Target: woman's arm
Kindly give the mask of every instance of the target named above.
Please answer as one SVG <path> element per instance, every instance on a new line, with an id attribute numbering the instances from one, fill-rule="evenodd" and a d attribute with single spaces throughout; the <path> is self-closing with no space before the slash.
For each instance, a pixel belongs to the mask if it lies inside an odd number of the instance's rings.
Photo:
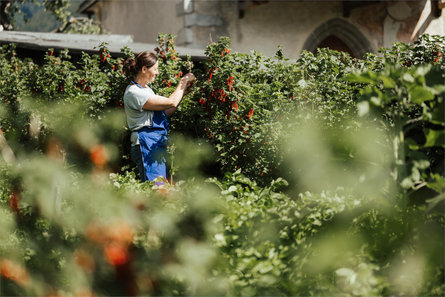
<path id="1" fill-rule="evenodd" d="M 171 107 L 169 108 L 164 111 L 167 117 L 169 117 L 176 111 L 177 107 Z"/>
<path id="2" fill-rule="evenodd" d="M 181 101 L 188 87 L 192 83 L 196 80 L 195 76 L 191 73 L 189 73 L 182 78 L 174 92 L 168 97 L 161 96 L 157 95 L 152 95 L 148 101 L 143 105 L 143 109 L 155 111 L 160 110 L 165 110 L 167 115 L 167 111 L 171 110 L 170 114 L 174 112 Z"/>
<path id="3" fill-rule="evenodd" d="M 171 107 L 165 110 L 165 112 L 166 116 L 169 117 L 176 111 L 177 107 Z M 193 84 L 194 81 L 192 81 L 187 88 L 184 93 L 184 95 L 188 94 L 191 90 L 191 88 Z"/>

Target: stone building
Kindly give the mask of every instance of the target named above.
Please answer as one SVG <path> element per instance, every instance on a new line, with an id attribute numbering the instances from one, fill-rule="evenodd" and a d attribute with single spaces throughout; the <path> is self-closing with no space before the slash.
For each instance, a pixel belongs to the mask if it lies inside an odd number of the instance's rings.
<path id="1" fill-rule="evenodd" d="M 286 56 L 290 58 L 297 58 L 302 50 L 314 51 L 317 47 L 327 47 L 348 52 L 357 57 L 366 52 L 375 51 L 381 47 L 390 47 L 393 42 L 399 41 L 408 43 L 415 41 L 418 36 L 424 33 L 445 35 L 445 15 L 442 11 L 445 6 L 445 0 L 412 0 L 402 1 L 384 0 L 362 1 L 274 0 L 264 1 L 241 0 L 85 0 L 78 10 L 102 22 L 103 29 L 116 34 L 133 34 L 135 41 L 154 43 L 158 32 L 176 34 L 178 45 L 190 48 L 203 48 L 212 41 L 216 41 L 221 36 L 230 36 L 233 50 L 241 52 L 249 52 L 253 49 L 267 55 L 273 55 L 277 49 L 277 45 L 281 45 Z"/>

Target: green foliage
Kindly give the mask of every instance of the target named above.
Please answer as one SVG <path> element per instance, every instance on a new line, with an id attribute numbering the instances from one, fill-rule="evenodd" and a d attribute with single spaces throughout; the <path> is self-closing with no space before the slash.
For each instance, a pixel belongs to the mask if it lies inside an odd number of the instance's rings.
<path id="1" fill-rule="evenodd" d="M 330 267 L 315 267 L 320 264 L 329 266 L 328 261 L 332 264 L 338 260 L 330 259 L 328 255 L 316 255 L 321 251 L 314 250 L 313 245 L 317 234 L 339 213 L 358 205 L 359 201 L 339 190 L 335 192 L 324 192 L 315 195 L 308 192 L 299 194 L 298 197 L 292 198 L 280 192 L 280 188 L 287 186 L 287 182 L 281 179 L 274 180 L 269 186 L 261 187 L 238 172 L 227 174 L 222 182 L 215 181 L 219 186 L 230 210 L 224 221 L 224 234 L 216 234 L 217 243 L 222 249 L 229 264 L 228 272 L 231 276 L 235 291 L 245 295 L 253 296 L 261 294 L 270 295 L 296 295 L 300 296 L 332 293 L 336 291 L 335 285 L 328 288 L 316 287 L 315 281 L 329 283 L 330 275 Z M 333 249 L 322 251 L 335 254 L 336 246 L 330 245 Z M 315 255 L 324 257 L 325 262 L 314 259 Z M 324 271 L 325 275 L 319 274 Z"/>
<path id="2" fill-rule="evenodd" d="M 279 151 L 279 138 L 288 132 L 289 128 L 282 125 L 283 121 L 298 119 L 303 122 L 310 116 L 324 122 L 327 127 L 337 125 L 355 112 L 354 95 L 359 91 L 350 83 L 342 79 L 357 63 L 345 54 L 323 50 L 316 56 L 310 53 L 304 53 L 298 61 L 291 63 L 278 53 L 275 58 L 267 58 L 256 52 L 249 54 L 230 53 L 230 40 L 223 38 L 217 43 L 211 44 L 206 50 L 207 60 L 197 73 L 197 81 L 192 101 L 185 103 L 187 111 L 175 119 L 181 123 L 192 120 L 188 134 L 206 138 L 217 150 L 217 160 L 223 172 L 241 169 L 243 173 L 259 181 L 268 182 L 280 175 L 282 160 Z"/>
<path id="3" fill-rule="evenodd" d="M 442 179 L 438 174 L 443 174 L 443 167 L 444 157 L 443 152 L 445 145 L 443 136 L 445 132 L 444 104 L 445 96 L 445 73 L 441 65 L 435 64 L 422 64 L 417 66 L 405 67 L 387 63 L 377 72 L 369 70 L 363 71 L 359 74 L 350 74 L 349 80 L 367 85 L 361 90 L 358 108 L 360 116 L 369 116 L 375 120 L 384 119 L 383 125 L 388 132 L 388 136 L 394 148 L 394 165 L 393 175 L 403 189 L 411 189 L 412 194 L 431 183 L 435 185 L 431 187 L 439 194 L 443 193 L 445 188 L 436 188 Z"/>
<path id="4" fill-rule="evenodd" d="M 17 1 L 4 1 L 2 2 L 10 2 L 6 4 L 7 9 L 4 12 L 5 18 L 1 20 L 4 27 L 8 30 L 18 30 L 16 29 L 31 31 L 49 31 L 57 29 L 57 32 L 84 34 L 98 34 L 102 32 L 99 21 L 93 21 L 87 18 L 79 17 L 73 17 L 72 15 L 80 3 L 74 2 L 70 0 L 19 0 Z"/>
<path id="5" fill-rule="evenodd" d="M 15 25 L 14 18 L 17 14 L 22 14 L 23 7 L 27 4 L 33 4 L 37 6 L 43 5 L 45 10 L 49 11 L 55 16 L 57 20 L 64 23 L 71 13 L 70 13 L 68 9 L 70 5 L 70 0 L 44 0 L 40 1 L 36 0 L 19 0 L 17 1 L 10 1 L 10 6 L 6 11 L 8 19 L 12 21 L 12 25 Z"/>
<path id="6" fill-rule="evenodd" d="M 186 96 L 172 121 L 172 161 L 176 183 L 156 185 L 152 182 L 139 183 L 128 165 L 122 169 L 122 136 L 125 131 L 121 97 L 128 82 L 122 71 L 122 59 L 111 56 L 106 44 L 98 45 L 98 54 L 84 54 L 78 63 L 72 64 L 68 52 L 49 49 L 42 65 L 16 57 L 13 45 L 1 47 L 0 58 L 0 253 L 1 295 L 134 295 L 319 296 L 323 295 L 362 296 L 390 295 L 443 296 L 445 292 L 443 258 L 444 241 L 443 108 L 443 53 L 436 59 L 428 52 L 443 51 L 443 38 L 423 36 L 413 45 L 397 44 L 379 57 L 370 54 L 363 60 L 354 60 L 345 54 L 321 49 L 317 54 L 303 53 L 298 61 L 287 61 L 279 48 L 275 57 L 267 58 L 256 52 L 249 54 L 231 53 L 229 40 L 224 38 L 206 48 L 207 60 L 194 66 L 189 59 L 182 60 L 175 51 L 173 35 L 160 35 L 158 48 L 160 75 L 152 86 L 157 94 L 169 96 L 184 73 L 191 71 L 198 77 L 192 92 Z M 206 179 L 202 166 L 218 167 L 222 174 Z M 122 48 L 125 57 L 134 54 L 127 48 Z"/>

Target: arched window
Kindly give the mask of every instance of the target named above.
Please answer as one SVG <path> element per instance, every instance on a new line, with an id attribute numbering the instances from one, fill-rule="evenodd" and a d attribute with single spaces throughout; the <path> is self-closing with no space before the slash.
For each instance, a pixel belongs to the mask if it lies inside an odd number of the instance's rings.
<path id="1" fill-rule="evenodd" d="M 333 50 L 346 52 L 350 54 L 352 57 L 356 57 L 355 55 L 348 45 L 339 38 L 334 35 L 329 35 L 318 44 L 317 48 L 329 48 Z M 316 49 L 314 49 L 315 53 Z"/>
<path id="2" fill-rule="evenodd" d="M 363 56 L 367 52 L 371 52 L 373 51 L 368 40 L 366 38 L 354 25 L 342 19 L 333 19 L 323 24 L 314 30 L 312 34 L 308 38 L 304 44 L 303 49 L 311 52 L 315 52 L 317 48 L 329 47 L 334 50 L 348 52 L 351 56 L 359 58 Z"/>

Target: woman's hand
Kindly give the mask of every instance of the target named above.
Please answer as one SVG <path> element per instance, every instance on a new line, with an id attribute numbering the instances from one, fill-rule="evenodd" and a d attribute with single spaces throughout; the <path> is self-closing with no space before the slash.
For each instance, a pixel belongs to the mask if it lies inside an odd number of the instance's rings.
<path id="1" fill-rule="evenodd" d="M 188 73 L 180 80 L 179 85 L 180 89 L 181 89 L 184 91 L 184 95 L 187 94 L 191 91 L 191 87 L 196 80 L 196 77 L 192 74 L 194 73 Z"/>
<path id="2" fill-rule="evenodd" d="M 192 84 L 196 81 L 196 77 L 192 74 L 194 73 L 188 73 L 181 79 L 177 88 L 174 93 L 170 96 L 170 98 L 175 97 L 175 95 L 179 89 L 182 90 L 182 95 L 180 95 L 178 103 L 172 107 L 169 108 L 165 110 L 165 114 L 169 117 L 176 111 L 176 108 L 182 99 L 184 95 L 188 94 L 191 90 Z"/>
<path id="3" fill-rule="evenodd" d="M 188 73 L 181 79 L 180 83 L 183 87 L 184 90 L 188 89 L 196 80 L 196 78 L 193 73 Z"/>
<path id="4" fill-rule="evenodd" d="M 188 73 L 181 79 L 175 91 L 168 97 L 160 96 L 155 94 L 151 95 L 142 108 L 148 110 L 154 111 L 161 110 L 169 110 L 168 116 L 174 111 L 181 101 L 184 95 L 190 92 L 190 88 L 196 80 L 196 77 L 192 73 Z"/>

